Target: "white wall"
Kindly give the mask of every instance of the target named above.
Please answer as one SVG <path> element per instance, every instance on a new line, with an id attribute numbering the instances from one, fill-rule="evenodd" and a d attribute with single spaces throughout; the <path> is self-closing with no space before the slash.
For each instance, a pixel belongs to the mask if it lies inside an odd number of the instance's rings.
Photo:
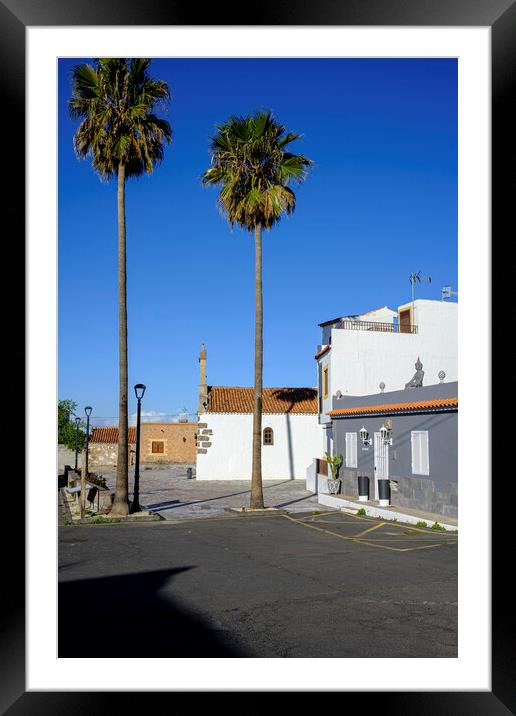
<path id="1" fill-rule="evenodd" d="M 397 316 L 397 312 L 391 309 L 386 306 L 379 308 L 360 315 L 360 320 L 367 321 L 371 321 L 389 323 L 393 323 L 393 319 Z"/>
<path id="2" fill-rule="evenodd" d="M 274 415 L 264 414 L 262 420 L 262 432 L 265 427 L 271 427 L 274 432 L 274 442 L 272 446 L 262 444 L 262 479 L 305 479 L 307 466 L 311 464 L 314 457 L 324 457 L 323 432 L 318 424 L 318 415 Z M 228 480 L 233 479 L 250 480 L 252 464 L 252 414 L 224 414 L 206 413 L 199 416 L 199 422 L 206 423 L 212 431 L 210 446 L 205 454 L 197 453 L 196 478 L 202 480 Z"/>
<path id="3" fill-rule="evenodd" d="M 330 362 L 330 382 L 332 397 L 339 389 L 343 394 L 362 395 L 379 392 L 379 382 L 385 382 L 385 392 L 403 389 L 415 372 L 415 363 L 419 355 L 423 368 L 424 374 L 423 385 L 439 383 L 438 372 L 443 369 L 446 373 L 445 382 L 458 380 L 457 326 L 458 304 L 418 299 L 415 303 L 415 315 L 414 322 L 418 327 L 418 334 L 398 333 L 387 333 L 372 331 L 352 331 L 344 329 L 332 329 L 332 347 L 328 355 Z"/>

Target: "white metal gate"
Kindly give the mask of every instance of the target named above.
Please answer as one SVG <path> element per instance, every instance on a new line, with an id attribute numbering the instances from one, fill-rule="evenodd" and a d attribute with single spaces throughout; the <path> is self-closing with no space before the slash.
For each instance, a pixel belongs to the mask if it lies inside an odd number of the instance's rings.
<path id="1" fill-rule="evenodd" d="M 375 500 L 379 500 L 378 491 L 378 479 L 384 479 L 389 477 L 389 444 L 384 443 L 379 432 L 374 432 L 374 450 L 375 496 Z"/>

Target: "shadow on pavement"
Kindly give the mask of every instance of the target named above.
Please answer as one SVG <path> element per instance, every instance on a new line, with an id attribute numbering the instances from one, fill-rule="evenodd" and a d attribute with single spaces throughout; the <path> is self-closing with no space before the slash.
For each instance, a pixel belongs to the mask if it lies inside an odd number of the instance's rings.
<path id="1" fill-rule="evenodd" d="M 167 502 L 155 503 L 147 503 L 144 505 L 145 509 L 151 509 L 163 511 L 180 507 L 184 507 L 193 505 L 222 500 L 228 498 L 246 494 L 250 494 L 251 490 L 249 486 L 249 489 L 224 495 L 202 498 L 186 502 L 183 502 L 179 500 L 172 500 Z M 263 490 L 275 488 L 286 483 L 291 483 L 290 479 L 271 485 L 264 485 Z M 311 495 L 306 496 L 310 497 Z"/>
<path id="2" fill-rule="evenodd" d="M 192 567 L 186 567 L 105 577 L 59 582 L 59 610 L 58 657 L 244 657 L 251 656 L 211 627 L 199 617 L 159 592 L 165 585 L 169 585 L 174 576 Z"/>
<path id="3" fill-rule="evenodd" d="M 300 498 L 277 504 L 277 505 L 274 506 L 278 508 L 284 507 L 307 500 L 314 497 L 314 494 L 311 493 L 307 495 Z"/>

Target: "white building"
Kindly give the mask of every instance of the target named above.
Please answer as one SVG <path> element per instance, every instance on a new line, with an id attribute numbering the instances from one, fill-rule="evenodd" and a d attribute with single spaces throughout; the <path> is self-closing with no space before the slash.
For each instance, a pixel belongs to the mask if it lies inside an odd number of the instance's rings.
<path id="1" fill-rule="evenodd" d="M 404 389 L 414 376 L 418 360 L 422 365 L 418 378 L 423 372 L 422 385 L 429 385 L 458 380 L 458 336 L 457 331 L 458 303 L 419 299 L 398 307 L 397 312 L 386 306 L 360 315 L 344 316 L 319 324 L 322 329 L 322 343 L 318 346 L 316 354 L 319 392 L 319 422 L 328 428 L 327 438 L 324 442 L 325 450 L 331 450 L 331 422 L 326 413 L 333 408 L 333 398 L 347 395 L 358 396 Z"/>
<path id="2" fill-rule="evenodd" d="M 252 433 L 254 389 L 246 387 L 209 386 L 206 382 L 206 350 L 203 345 L 200 356 L 199 417 L 197 440 L 197 453 L 196 476 L 198 480 L 250 480 L 252 468 Z M 262 441 L 262 479 L 305 479 L 307 467 L 312 463 L 314 455 L 319 455 L 323 448 L 321 431 L 318 423 L 317 388 L 263 388 Z"/>

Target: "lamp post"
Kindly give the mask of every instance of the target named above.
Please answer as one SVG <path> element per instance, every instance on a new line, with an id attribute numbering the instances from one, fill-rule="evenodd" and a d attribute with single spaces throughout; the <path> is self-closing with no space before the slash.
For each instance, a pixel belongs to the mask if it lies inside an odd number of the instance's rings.
<path id="1" fill-rule="evenodd" d="M 86 482 L 88 471 L 88 460 L 89 438 L 89 421 L 92 410 L 92 406 L 85 406 L 85 413 L 87 417 L 86 434 L 85 440 L 84 463 L 81 470 L 81 492 L 80 513 L 81 519 L 84 518 L 86 497 Z"/>
<path id="2" fill-rule="evenodd" d="M 82 420 L 78 417 L 75 418 L 76 428 L 75 453 L 75 470 L 77 473 L 78 467 L 78 446 L 79 430 L 79 426 L 81 421 Z"/>
<path id="3" fill-rule="evenodd" d="M 139 484 L 140 442 L 141 407 L 141 401 L 146 390 L 146 386 L 142 384 L 136 384 L 134 387 L 136 397 L 138 402 L 137 407 L 136 447 L 134 483 L 133 500 L 131 510 L 132 513 L 140 511 L 141 509 L 139 502 Z"/>

